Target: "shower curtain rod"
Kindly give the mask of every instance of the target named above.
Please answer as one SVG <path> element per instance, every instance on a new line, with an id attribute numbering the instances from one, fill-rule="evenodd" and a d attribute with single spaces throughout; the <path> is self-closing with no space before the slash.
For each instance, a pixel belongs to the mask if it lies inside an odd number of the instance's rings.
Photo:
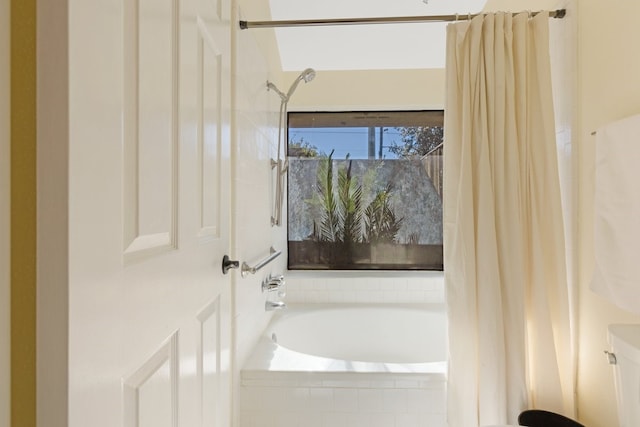
<path id="1" fill-rule="evenodd" d="M 408 23 L 431 22 L 447 22 L 471 19 L 484 13 L 468 14 L 421 16 L 389 17 L 367 18 L 350 18 L 328 19 L 306 20 L 287 20 L 265 21 L 239 21 L 240 29 L 261 28 L 290 27 L 315 26 L 340 25 L 376 24 L 395 23 Z M 566 14 L 566 9 L 559 9 L 554 11 L 549 11 L 549 16 L 555 18 L 564 18 Z M 541 12 L 523 12 L 534 16 Z"/>

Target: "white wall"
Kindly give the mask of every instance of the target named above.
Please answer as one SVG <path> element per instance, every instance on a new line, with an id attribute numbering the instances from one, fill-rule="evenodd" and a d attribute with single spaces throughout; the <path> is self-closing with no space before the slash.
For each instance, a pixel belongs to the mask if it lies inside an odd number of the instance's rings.
<path id="1" fill-rule="evenodd" d="M 238 35 L 237 46 L 236 103 L 235 107 L 236 117 L 235 129 L 236 135 L 236 178 L 234 184 L 236 197 L 235 212 L 236 254 L 239 259 L 253 265 L 268 255 L 271 246 L 278 250 L 286 250 L 285 233 L 283 227 L 271 227 L 271 207 L 273 198 L 272 175 L 270 159 L 275 157 L 277 134 L 279 98 L 267 90 L 265 82 L 269 76 L 267 60 L 259 49 L 253 33 L 244 31 Z M 255 339 L 255 331 L 260 332 L 270 317 L 265 315 L 264 300 L 260 286 L 263 278 L 269 274 L 283 273 L 286 263 L 285 257 L 281 256 L 254 275 L 250 274 L 243 278 L 236 276 L 235 295 L 238 361 L 242 361 Z"/>
<path id="2" fill-rule="evenodd" d="M 273 198 L 272 175 L 270 161 L 276 154 L 279 99 L 275 94 L 267 91 L 266 80 L 278 81 L 280 67 L 274 46 L 273 32 L 269 30 L 258 32 L 242 31 L 234 24 L 232 39 L 233 71 L 235 91 L 233 98 L 234 120 L 232 127 L 234 152 L 233 173 L 234 213 L 233 217 L 234 241 L 233 254 L 241 261 L 253 265 L 268 255 L 271 246 L 278 250 L 286 250 L 286 234 L 283 227 L 271 227 L 271 207 Z M 243 279 L 239 273 L 235 274 L 233 288 L 234 322 L 234 425 L 238 425 L 238 410 L 239 372 L 262 331 L 270 319 L 272 313 L 264 311 L 266 295 L 261 292 L 261 282 L 268 274 L 282 274 L 286 266 L 286 258 L 281 256 L 254 275 L 249 274 Z M 268 13 L 268 3 L 246 0 L 233 9 L 232 15 L 242 19 L 245 6 L 250 9 L 252 18 L 256 14 Z"/>
<path id="3" fill-rule="evenodd" d="M 640 317 L 621 310 L 593 293 L 589 288 L 594 260 L 593 225 L 594 163 L 595 139 L 590 133 L 605 124 L 640 112 L 640 56 L 635 54 L 640 36 L 638 21 L 640 14 L 640 2 L 624 0 L 614 0 L 603 2 L 596 0 L 579 0 L 579 96 L 580 128 L 578 149 L 579 161 L 579 239 L 580 257 L 579 262 L 580 305 L 579 408 L 579 419 L 588 427 L 605 427 L 618 425 L 616 412 L 612 369 L 607 363 L 602 351 L 608 348 L 606 338 L 606 327 L 612 323 L 640 323 Z"/>
<path id="4" fill-rule="evenodd" d="M 382 109 L 442 109 L 444 105 L 445 84 L 445 73 L 443 69 L 424 69 L 422 70 L 376 70 L 354 71 L 318 71 L 316 77 L 312 82 L 299 86 L 289 104 L 289 111 L 322 110 L 345 111 L 363 109 L 373 110 Z M 287 88 L 299 73 L 286 72 L 282 77 L 285 82 L 282 86 Z"/>
<path id="5" fill-rule="evenodd" d="M 568 289 L 569 287 L 570 320 L 573 333 L 571 345 L 571 365 L 574 384 L 574 390 L 568 390 L 565 394 L 568 406 L 573 408 L 573 413 L 566 414 L 576 418 L 577 412 L 575 390 L 575 383 L 577 372 L 578 332 L 577 326 L 578 294 L 577 273 L 577 222 L 576 218 L 577 196 L 577 158 L 576 154 L 577 122 L 577 79 L 575 78 L 577 69 L 577 0 L 563 0 L 555 7 L 568 9 L 565 19 L 551 19 L 549 23 L 551 68 L 555 118 L 557 151 L 564 224 Z"/>
<path id="6" fill-rule="evenodd" d="M 9 0 L 0 0 L 0 427 L 9 427 L 10 419 L 10 268 L 10 249 L 9 245 L 10 233 L 10 121 L 9 97 L 10 87 L 9 77 L 10 71 L 9 44 L 10 22 L 10 16 Z"/>

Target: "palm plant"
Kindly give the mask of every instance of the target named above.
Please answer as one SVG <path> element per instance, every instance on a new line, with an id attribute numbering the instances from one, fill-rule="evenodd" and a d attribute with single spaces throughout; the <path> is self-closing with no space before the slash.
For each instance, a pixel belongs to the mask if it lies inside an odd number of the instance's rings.
<path id="1" fill-rule="evenodd" d="M 337 198 L 334 191 L 333 150 L 327 158 L 323 159 L 318 168 L 316 188 L 322 209 L 320 221 L 314 221 L 313 239 L 319 241 L 350 243 L 351 242 L 358 242 L 362 240 L 362 188 L 352 176 L 352 163 L 347 155 L 347 166 L 338 169 L 337 184 Z"/>
<path id="2" fill-rule="evenodd" d="M 339 203 L 338 215 L 341 226 L 341 241 L 347 243 L 361 241 L 362 207 L 362 186 L 352 179 L 351 168 L 352 170 L 352 164 L 347 155 L 348 164 L 346 168 L 339 169 L 338 174 L 338 190 L 340 205 Z"/>
<path id="3" fill-rule="evenodd" d="M 333 186 L 333 167 L 332 156 L 335 150 L 332 150 L 328 157 L 321 161 L 318 168 L 316 188 L 322 208 L 322 213 L 320 223 L 314 222 L 313 239 L 319 241 L 338 241 L 339 231 L 339 219 L 337 211 L 337 203 L 334 195 Z"/>
<path id="4" fill-rule="evenodd" d="M 376 196 L 364 211 L 364 216 L 366 236 L 366 241 L 370 243 L 395 243 L 397 233 L 400 229 L 403 218 L 397 218 L 393 210 L 390 205 L 390 198 L 392 191 L 392 187 L 389 183 L 385 189 L 378 191 Z"/>
<path id="5" fill-rule="evenodd" d="M 320 242 L 330 242 L 341 243 L 349 247 L 352 243 L 396 243 L 398 233 L 402 225 L 403 219 L 396 216 L 391 204 L 391 200 L 393 189 L 391 183 L 376 193 L 374 198 L 364 210 L 363 207 L 363 188 L 352 175 L 352 162 L 347 155 L 347 162 L 345 166 L 338 167 L 336 185 L 334 186 L 333 150 L 329 156 L 321 160 L 318 169 L 316 187 L 321 213 L 319 219 L 314 221 L 311 239 Z M 345 247 L 343 252 L 349 252 L 349 248 Z"/>

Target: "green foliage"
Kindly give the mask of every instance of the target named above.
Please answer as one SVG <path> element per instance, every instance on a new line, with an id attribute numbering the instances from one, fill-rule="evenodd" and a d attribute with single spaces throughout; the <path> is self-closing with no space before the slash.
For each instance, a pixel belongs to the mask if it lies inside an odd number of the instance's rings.
<path id="1" fill-rule="evenodd" d="M 322 211 L 320 222 L 314 221 L 313 239 L 318 241 L 339 242 L 361 242 L 362 204 L 362 187 L 353 179 L 351 171 L 352 161 L 347 158 L 347 166 L 338 169 L 337 176 L 337 198 L 334 190 L 333 149 L 328 157 L 321 160 L 318 168 L 316 190 L 321 201 Z"/>
<path id="2" fill-rule="evenodd" d="M 333 186 L 333 163 L 332 158 L 334 151 L 333 149 L 328 157 L 321 160 L 318 168 L 316 189 L 320 199 L 323 211 L 320 223 L 318 224 L 314 220 L 314 231 L 313 236 L 314 240 L 323 241 L 339 241 L 339 230 L 340 226 L 337 211 L 337 203 L 334 195 Z"/>
<path id="3" fill-rule="evenodd" d="M 319 152 L 317 147 L 307 142 L 302 138 L 298 141 L 290 141 L 288 145 L 288 157 L 298 157 L 313 158 L 321 156 L 321 153 Z"/>
<path id="4" fill-rule="evenodd" d="M 316 187 L 317 195 L 320 201 L 322 213 L 319 221 L 314 221 L 311 238 L 316 241 L 348 243 L 365 242 L 369 243 L 382 242 L 394 242 L 402 224 L 403 218 L 397 218 L 391 206 L 390 202 L 392 191 L 391 185 L 387 185 L 384 189 L 377 192 L 373 201 L 363 210 L 363 188 L 352 175 L 352 162 L 347 156 L 345 166 L 337 168 L 337 185 L 334 190 L 334 183 L 333 150 L 327 158 L 321 160 L 318 169 Z"/>
<path id="5" fill-rule="evenodd" d="M 415 245 L 419 244 L 419 242 L 420 234 L 417 232 L 413 232 L 408 235 L 407 244 L 411 244 Z"/>
<path id="6" fill-rule="evenodd" d="M 371 243 L 390 243 L 395 242 L 397 234 L 402 224 L 403 218 L 397 218 L 393 210 L 390 205 L 390 198 L 392 191 L 390 183 L 386 188 L 378 192 L 373 200 L 367 207 L 364 212 L 365 230 L 366 234 L 365 241 Z"/>
<path id="7" fill-rule="evenodd" d="M 352 178 L 351 170 L 352 166 L 352 162 L 347 155 L 348 167 L 339 169 L 338 174 L 338 191 L 340 204 L 338 212 L 339 220 L 342 226 L 342 234 L 340 242 L 357 242 L 361 240 L 362 204 L 362 186 L 357 184 Z"/>
<path id="8" fill-rule="evenodd" d="M 388 150 L 395 154 L 400 158 L 405 159 L 417 159 L 423 156 L 440 145 L 443 141 L 444 128 L 440 126 L 423 127 L 420 126 L 416 127 L 396 127 L 401 136 L 402 145 L 397 144 L 394 140 Z"/>

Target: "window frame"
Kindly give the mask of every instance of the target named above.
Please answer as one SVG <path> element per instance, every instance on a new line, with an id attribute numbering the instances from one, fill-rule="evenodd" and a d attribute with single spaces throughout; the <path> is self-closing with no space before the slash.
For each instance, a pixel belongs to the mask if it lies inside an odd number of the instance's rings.
<path id="1" fill-rule="evenodd" d="M 382 126 L 390 128 L 397 127 L 415 127 L 419 126 L 444 128 L 444 111 L 440 109 L 423 110 L 377 110 L 355 111 L 293 111 L 287 113 L 285 136 L 287 143 L 287 155 L 291 141 L 291 129 L 327 127 L 357 127 L 344 119 L 347 114 L 357 118 L 358 127 L 369 127 L 376 124 L 380 127 L 381 120 L 390 120 Z M 288 156 L 289 164 L 287 171 L 287 206 L 286 210 L 287 220 L 288 270 L 297 271 L 343 271 L 347 270 L 368 271 L 443 271 L 442 250 L 442 242 L 428 245 L 418 243 L 414 246 L 434 246 L 430 250 L 428 257 L 434 257 L 433 253 L 437 253 L 437 262 L 417 262 L 391 263 L 378 262 L 364 263 L 346 263 L 322 264 L 310 263 L 304 266 L 297 260 L 292 261 L 293 243 L 308 241 L 304 240 L 291 240 L 292 208 L 291 192 L 292 174 L 292 160 L 294 164 L 299 158 Z M 329 253 L 335 252 L 335 242 L 316 240 L 317 247 L 327 246 L 323 249 L 318 249 L 318 253 L 322 252 Z M 442 234 L 442 212 L 440 195 L 440 214 L 439 219 L 440 231 L 440 241 Z M 336 164 L 335 169 L 340 169 L 340 159 L 333 158 L 331 162 Z M 415 118 L 429 118 L 423 122 L 417 123 Z M 397 246 L 406 246 L 412 243 L 392 243 Z M 442 141 L 439 147 L 439 155 L 442 155 Z M 374 259 L 374 254 L 363 255 Z M 354 160 L 361 159 L 350 159 L 349 168 Z M 384 250 L 394 249 L 387 245 Z M 425 255 L 416 253 L 415 257 Z M 383 159 L 383 163 L 392 159 Z M 339 123 L 343 126 L 334 126 Z M 397 254 L 394 259 L 399 259 Z M 303 251 L 309 251 L 306 247 Z"/>

